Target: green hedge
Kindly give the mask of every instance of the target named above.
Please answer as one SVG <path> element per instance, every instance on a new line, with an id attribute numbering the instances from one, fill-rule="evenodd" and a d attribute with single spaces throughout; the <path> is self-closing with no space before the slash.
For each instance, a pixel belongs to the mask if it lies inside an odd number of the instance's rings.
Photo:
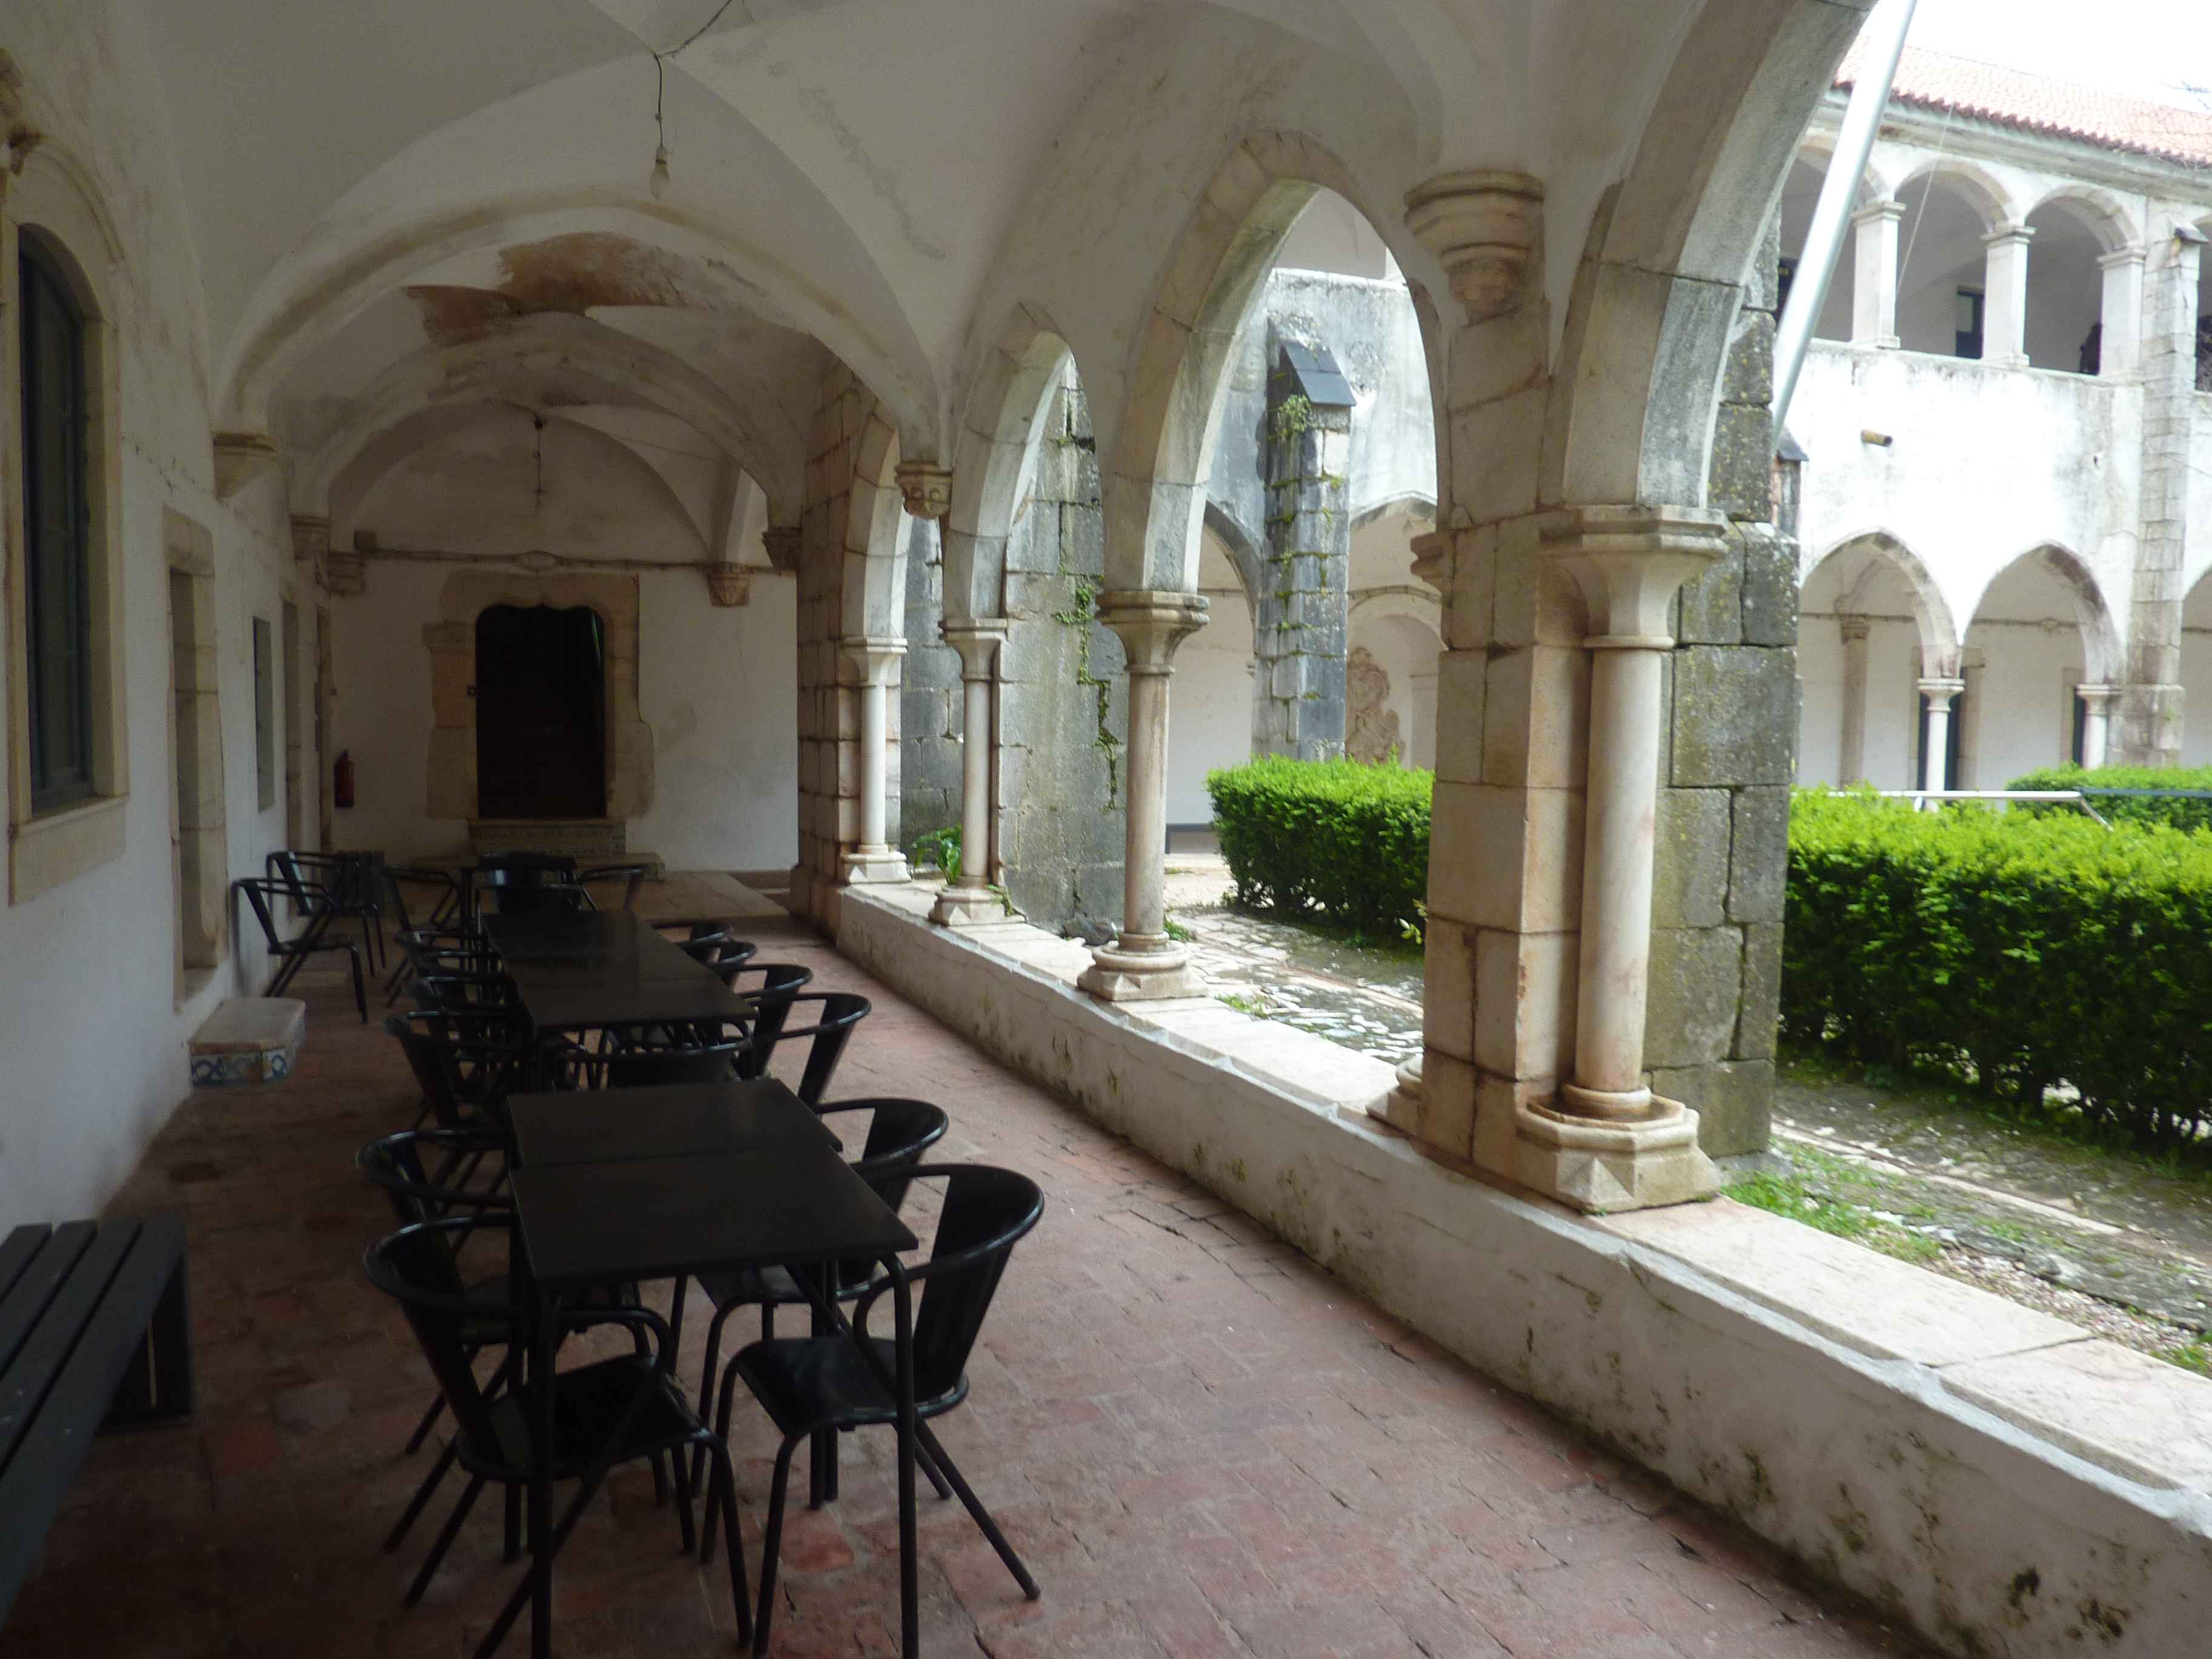
<path id="1" fill-rule="evenodd" d="M 2087 1115 L 2155 1145 L 2196 1133 L 2212 1108 L 2212 835 L 2154 825 L 2106 829 L 2078 814 L 2034 815 L 1957 808 L 1927 814 L 1863 793 L 1799 793 L 1792 807 L 1783 995 L 1784 1030 L 1796 1040 L 1835 1042 L 1862 1060 L 1972 1067 L 1984 1091 L 2040 1110 L 2047 1086 L 2071 1084 Z"/>
<path id="2" fill-rule="evenodd" d="M 1207 775 L 1217 836 L 1235 880 L 1237 904 L 1295 915 L 1318 912 L 1356 931 L 1397 937 L 1404 927 L 1419 926 L 1426 891 L 1433 773 L 1346 761 L 1308 762 L 1272 757 L 1240 767 L 1214 770 Z"/>
<path id="3" fill-rule="evenodd" d="M 2212 769 L 2170 769 L 2106 767 L 2093 770 L 2070 765 L 2035 770 L 2012 781 L 2008 788 L 2022 791 L 2121 789 L 2212 791 Z M 2163 824 L 2182 829 L 2212 829 L 2212 799 L 2114 796 L 2093 798 L 2090 804 L 2100 815 L 2110 820 Z M 2069 807 L 2038 810 L 2078 812 Z"/>

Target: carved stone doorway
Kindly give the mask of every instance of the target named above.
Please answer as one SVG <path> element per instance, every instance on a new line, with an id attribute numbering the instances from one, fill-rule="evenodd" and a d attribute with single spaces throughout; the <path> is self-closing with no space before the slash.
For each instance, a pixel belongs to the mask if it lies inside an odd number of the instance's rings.
<path id="1" fill-rule="evenodd" d="M 606 655 L 604 623 L 590 608 L 499 605 L 486 608 L 476 619 L 476 714 L 479 815 L 505 820 L 568 820 L 604 817 L 606 811 Z"/>

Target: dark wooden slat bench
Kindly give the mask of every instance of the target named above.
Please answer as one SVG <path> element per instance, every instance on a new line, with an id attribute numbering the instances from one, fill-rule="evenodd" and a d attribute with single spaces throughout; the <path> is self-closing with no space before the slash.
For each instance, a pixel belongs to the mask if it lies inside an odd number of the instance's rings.
<path id="1" fill-rule="evenodd" d="M 0 1243 L 0 1619 L 3 1619 L 40 1553 L 44 1538 L 97 1429 L 175 1418 L 189 1413 L 192 1401 L 184 1224 L 178 1215 L 17 1227 Z"/>

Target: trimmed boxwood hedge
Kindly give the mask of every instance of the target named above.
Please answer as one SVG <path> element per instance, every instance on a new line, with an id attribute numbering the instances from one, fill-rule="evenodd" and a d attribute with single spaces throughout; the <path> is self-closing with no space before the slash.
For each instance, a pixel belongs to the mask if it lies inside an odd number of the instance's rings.
<path id="1" fill-rule="evenodd" d="M 1928 814 L 1862 793 L 1806 792 L 1793 801 L 1782 1004 L 1784 1031 L 1796 1041 L 1832 1042 L 1861 1060 L 1972 1067 L 1984 1091 L 2040 1111 L 2049 1085 L 2072 1085 L 2085 1115 L 2155 1145 L 2197 1133 L 2212 1105 L 2212 834 L 2130 823 L 2108 830 L 2081 816 L 1953 808 Z"/>
<path id="2" fill-rule="evenodd" d="M 1271 757 L 1209 773 L 1206 781 L 1214 811 L 1214 827 L 1236 884 L 1236 901 L 1240 906 L 1293 915 L 1319 913 L 1357 932 L 1397 937 L 1404 927 L 1420 924 L 1427 881 L 1433 773 L 1344 760 L 1314 762 Z"/>
<path id="3" fill-rule="evenodd" d="M 2028 791 L 2113 789 L 2212 792 L 2212 769 L 2162 769 L 2109 766 L 2090 770 L 2073 764 L 2035 770 L 2011 781 L 2008 789 Z M 2164 824 L 2180 829 L 2212 829 L 2212 798 L 2124 796 L 2094 796 L 2089 804 L 2107 820 Z M 2037 809 L 2075 812 L 2072 807 Z"/>

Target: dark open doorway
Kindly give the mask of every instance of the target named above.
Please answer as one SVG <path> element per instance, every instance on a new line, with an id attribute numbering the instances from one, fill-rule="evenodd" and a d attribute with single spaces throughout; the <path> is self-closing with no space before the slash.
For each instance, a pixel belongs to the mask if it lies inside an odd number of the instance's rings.
<path id="1" fill-rule="evenodd" d="M 589 608 L 497 606 L 483 611 L 476 623 L 476 685 L 479 816 L 488 819 L 603 818 L 606 811 L 605 642 L 603 621 Z"/>

